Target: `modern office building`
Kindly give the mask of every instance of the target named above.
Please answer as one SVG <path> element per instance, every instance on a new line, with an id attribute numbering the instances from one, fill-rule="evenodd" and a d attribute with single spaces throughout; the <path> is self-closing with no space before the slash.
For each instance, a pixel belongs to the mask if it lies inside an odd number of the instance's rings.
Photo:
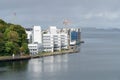
<path id="1" fill-rule="evenodd" d="M 42 52 L 43 49 L 42 44 L 42 38 L 41 27 L 39 26 L 33 26 L 33 29 L 28 30 L 30 29 L 26 29 L 27 36 L 29 44 L 28 45 L 29 50 L 31 54 L 39 54 L 37 53 Z"/>
<path id="2" fill-rule="evenodd" d="M 42 42 L 44 50 L 44 51 L 48 51 L 52 52 L 57 51 L 61 51 L 63 49 L 68 49 L 68 37 L 67 33 L 63 32 L 62 31 L 62 30 L 56 28 L 56 26 L 50 26 L 48 31 L 47 29 L 47 32 L 43 33 L 43 44 Z"/>
<path id="3" fill-rule="evenodd" d="M 33 27 L 32 36 L 32 43 L 36 43 L 36 42 L 41 44 L 42 42 L 42 38 L 41 27 L 39 26 L 35 26 Z"/>
<path id="4" fill-rule="evenodd" d="M 70 31 L 70 45 L 73 45 L 80 44 L 81 36 L 81 32 L 79 28 L 75 29 L 76 28 L 71 28 Z"/>

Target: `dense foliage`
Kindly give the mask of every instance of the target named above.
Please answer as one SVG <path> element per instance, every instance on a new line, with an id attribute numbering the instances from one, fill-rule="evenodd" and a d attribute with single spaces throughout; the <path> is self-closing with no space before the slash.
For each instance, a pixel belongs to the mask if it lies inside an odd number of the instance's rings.
<path id="1" fill-rule="evenodd" d="M 27 38 L 27 35 L 24 28 L 22 26 L 13 24 L 7 23 L 4 21 L 0 19 L 0 56 L 8 56 L 14 54 L 16 55 L 27 54 L 29 53 L 29 51 L 26 38 Z"/>

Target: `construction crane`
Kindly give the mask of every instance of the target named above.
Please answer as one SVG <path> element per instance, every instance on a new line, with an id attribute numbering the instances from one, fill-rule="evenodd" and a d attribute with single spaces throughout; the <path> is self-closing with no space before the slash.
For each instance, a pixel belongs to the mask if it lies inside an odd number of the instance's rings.
<path id="1" fill-rule="evenodd" d="M 69 27 L 67 26 L 71 24 L 71 21 L 67 19 L 64 19 L 63 23 L 66 28 Z"/>
<path id="2" fill-rule="evenodd" d="M 64 19 L 63 23 L 65 27 L 65 31 L 68 35 L 68 41 L 69 45 L 68 46 L 70 50 L 70 29 L 69 31 L 68 27 L 71 23 L 71 21 L 67 19 Z"/>

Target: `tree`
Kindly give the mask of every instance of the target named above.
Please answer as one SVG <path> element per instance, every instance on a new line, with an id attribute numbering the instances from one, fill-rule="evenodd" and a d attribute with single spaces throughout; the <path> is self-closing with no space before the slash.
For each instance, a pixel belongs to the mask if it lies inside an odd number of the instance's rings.
<path id="1" fill-rule="evenodd" d="M 19 41 L 19 37 L 17 32 L 15 31 L 9 31 L 7 34 L 7 39 L 10 41 L 14 42 L 18 42 Z"/>
<path id="2" fill-rule="evenodd" d="M 28 54 L 29 53 L 28 44 L 27 43 L 23 43 L 20 49 L 20 51 L 23 55 L 25 53 Z"/>
<path id="3" fill-rule="evenodd" d="M 24 52 L 24 54 L 29 53 L 28 45 L 27 40 L 27 35 L 24 28 L 20 25 L 10 24 L 12 23 L 7 23 L 4 21 L 0 19 L 0 48 L 1 46 L 0 51 L 0 57 L 2 55 L 6 55 L 19 54 L 20 52 Z"/>
<path id="4" fill-rule="evenodd" d="M 4 54 L 5 45 L 4 47 L 5 43 L 3 37 L 3 33 L 0 32 L 0 55 L 4 55 L 3 52 Z"/>
<path id="5" fill-rule="evenodd" d="M 0 32 L 3 33 L 5 31 L 6 27 L 5 25 L 1 24 L 0 25 Z"/>
<path id="6" fill-rule="evenodd" d="M 5 42 L 5 50 L 8 56 L 9 55 L 16 54 L 14 55 L 19 54 L 19 46 L 17 44 L 10 41 L 9 40 L 6 44 Z"/>
<path id="7" fill-rule="evenodd" d="M 5 50 L 7 54 L 8 55 L 12 55 L 13 53 L 13 49 L 15 48 L 13 42 L 12 42 L 9 41 L 5 43 Z"/>
<path id="8" fill-rule="evenodd" d="M 1 19 L 0 20 L 0 24 L 8 24 L 6 22 Z"/>

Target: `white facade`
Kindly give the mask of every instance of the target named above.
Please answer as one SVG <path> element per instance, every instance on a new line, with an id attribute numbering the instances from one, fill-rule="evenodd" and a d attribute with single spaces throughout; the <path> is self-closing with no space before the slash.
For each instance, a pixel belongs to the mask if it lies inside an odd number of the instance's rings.
<path id="1" fill-rule="evenodd" d="M 54 28 L 53 26 L 49 28 L 48 33 L 47 31 L 44 35 L 43 33 L 43 45 L 44 51 L 54 52 L 55 51 L 60 51 L 62 49 L 68 49 L 68 36 L 66 32 L 63 32 L 59 30 L 61 29 L 57 29 L 54 25 Z"/>
<path id="2" fill-rule="evenodd" d="M 61 49 L 68 49 L 69 44 L 68 39 L 69 39 L 67 34 L 61 34 Z"/>
<path id="3" fill-rule="evenodd" d="M 61 35 L 59 34 L 53 34 L 53 39 L 54 47 L 54 51 L 55 51 L 59 50 L 60 52 L 61 48 Z"/>
<path id="4" fill-rule="evenodd" d="M 53 44 L 53 35 L 49 34 L 43 34 L 43 48 L 44 50 L 43 51 L 49 52 L 53 52 L 54 51 Z"/>
<path id="5" fill-rule="evenodd" d="M 32 36 L 32 31 L 26 31 L 27 35 L 27 39 L 30 39 L 31 34 Z"/>
<path id="6" fill-rule="evenodd" d="M 35 54 L 39 54 L 37 53 L 42 52 L 42 45 L 40 44 L 35 44 L 31 43 L 33 44 L 28 44 L 28 47 L 30 51 L 30 54 L 34 55 Z"/>
<path id="7" fill-rule="evenodd" d="M 28 39 L 31 39 L 32 37 L 32 43 L 28 44 L 29 49 L 31 54 L 37 54 L 42 51 L 48 52 L 61 51 L 63 49 L 68 49 L 69 47 L 69 39 L 68 30 L 64 28 L 65 29 L 57 29 L 56 26 L 50 26 L 48 30 L 42 31 L 41 32 L 41 27 L 39 26 L 34 26 L 31 32 L 27 32 L 28 36 Z"/>
<path id="8" fill-rule="evenodd" d="M 42 43 L 42 39 L 41 28 L 40 26 L 34 26 L 33 28 L 32 39 L 32 43 L 37 43 L 35 42 L 39 43 Z"/>
<path id="9" fill-rule="evenodd" d="M 37 54 L 42 51 L 42 38 L 41 27 L 39 26 L 34 26 L 32 30 L 31 31 L 27 30 L 26 29 L 27 37 L 29 42 L 28 47 L 31 54 Z"/>
<path id="10" fill-rule="evenodd" d="M 56 26 L 50 26 L 48 31 L 49 31 L 50 34 L 57 34 L 57 30 Z"/>
<path id="11" fill-rule="evenodd" d="M 28 43 L 32 43 L 32 28 L 26 28 L 26 31 Z"/>

